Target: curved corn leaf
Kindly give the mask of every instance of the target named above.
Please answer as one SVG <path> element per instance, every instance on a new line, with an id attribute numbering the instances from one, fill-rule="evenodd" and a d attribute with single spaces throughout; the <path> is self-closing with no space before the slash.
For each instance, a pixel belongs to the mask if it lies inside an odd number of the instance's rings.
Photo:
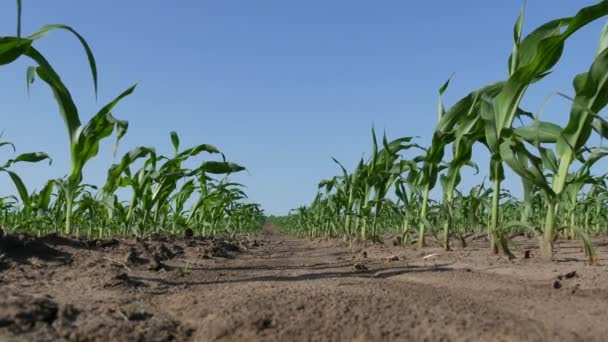
<path id="1" fill-rule="evenodd" d="M 95 97 L 97 96 L 98 90 L 98 78 L 96 62 L 93 54 L 88 44 L 84 38 L 76 31 L 72 28 L 68 26 L 59 24 L 54 24 L 50 25 L 46 25 L 33 34 L 28 37 L 29 40 L 33 41 L 41 38 L 45 36 L 49 33 L 55 30 L 65 30 L 73 34 L 79 41 L 85 50 L 87 57 L 94 84 Z"/>
<path id="2" fill-rule="evenodd" d="M 13 182 L 16 188 L 22 203 L 26 209 L 29 209 L 31 205 L 30 197 L 26 187 L 22 180 L 21 179 L 15 172 L 8 170 L 4 168 L 0 168 L 0 171 L 6 172 L 9 176 Z"/>
<path id="3" fill-rule="evenodd" d="M 52 160 L 47 153 L 41 152 L 34 152 L 32 153 L 27 153 L 21 154 L 14 158 L 9 160 L 4 164 L 3 168 L 7 168 L 11 166 L 13 164 L 20 162 L 27 162 L 32 163 L 39 162 L 45 160 L 49 160 L 49 166 L 52 162 Z"/>
<path id="4" fill-rule="evenodd" d="M 16 150 L 14 144 L 9 142 L 0 142 L 0 147 L 4 146 L 8 146 L 12 147 L 14 153 Z"/>
<path id="5" fill-rule="evenodd" d="M 44 57 L 33 47 L 28 49 L 26 55 L 38 63 L 39 67 L 36 67 L 36 72 L 40 78 L 50 86 L 60 110 L 60 114 L 66 125 L 68 132 L 70 143 L 71 146 L 75 138 L 76 132 L 79 128 L 81 124 L 77 108 L 68 89 L 61 80 L 59 76 Z"/>

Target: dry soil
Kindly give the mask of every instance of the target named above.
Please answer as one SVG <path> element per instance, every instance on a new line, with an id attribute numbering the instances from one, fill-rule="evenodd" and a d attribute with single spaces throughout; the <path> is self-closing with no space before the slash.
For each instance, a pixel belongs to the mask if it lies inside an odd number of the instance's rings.
<path id="1" fill-rule="evenodd" d="M 539 261 L 535 240 L 520 237 L 513 240 L 516 259 L 511 260 L 491 254 L 483 237 L 475 240 L 467 248 L 446 252 L 435 246 L 419 250 L 394 246 L 390 237 L 381 245 L 349 244 L 339 240 L 308 240 L 282 235 L 270 227 L 259 236 L 235 240 L 188 238 L 117 239 L 102 241 L 90 241 L 52 236 L 37 239 L 26 235 L 9 235 L 0 240 L 0 341 L 394 341 L 600 341 L 608 339 L 608 242 L 597 240 L 598 249 L 603 258 L 597 266 L 586 265 L 580 242 L 558 241 L 556 260 L 550 263 Z"/>

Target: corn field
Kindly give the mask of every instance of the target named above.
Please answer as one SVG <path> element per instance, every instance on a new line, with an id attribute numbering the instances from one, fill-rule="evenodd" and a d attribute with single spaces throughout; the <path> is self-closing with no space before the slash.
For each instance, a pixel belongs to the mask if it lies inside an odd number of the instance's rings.
<path id="1" fill-rule="evenodd" d="M 439 88 L 438 121 L 429 146 L 418 144 L 413 136 L 389 140 L 384 134 L 380 140 L 372 128 L 372 157 L 361 161 L 350 171 L 335 158 L 340 174 L 320 182 L 318 194 L 310 205 L 294 209 L 288 216 L 273 218 L 285 231 L 310 237 L 329 236 L 376 241 L 385 233 L 398 233 L 404 246 L 414 244 L 424 248 L 429 233 L 440 240 L 447 251 L 456 240 L 464 247 L 472 237 L 487 233 L 492 251 L 511 257 L 508 239 L 517 234 L 538 235 L 543 257 L 552 259 L 554 241 L 559 238 L 580 239 L 591 262 L 597 258 L 591 239 L 594 235 L 606 232 L 606 175 L 593 166 L 608 153 L 602 142 L 608 135 L 608 123 L 599 115 L 608 102 L 608 27 L 600 32 L 598 48 L 589 65 L 573 78 L 573 94 L 554 93 L 570 101 L 569 120 L 564 127 L 552 122 L 538 108 L 535 114 L 520 106 L 528 88 L 541 85 L 544 77 L 557 67 L 568 39 L 583 27 L 608 15 L 608 1 L 581 9 L 573 16 L 549 21 L 523 36 L 524 12 L 523 8 L 513 27 L 513 48 L 507 62 L 508 78 L 482 86 L 471 92 L 450 107 L 443 105 L 442 96 L 449 88 L 449 80 Z M 95 91 L 98 87 L 96 61 L 87 41 L 73 28 L 63 25 L 47 25 L 27 37 L 21 33 L 21 0 L 18 5 L 16 36 L 0 37 L 0 66 L 6 66 L 23 57 L 34 63 L 25 71 L 28 88 L 39 78 L 53 93 L 68 136 L 70 163 L 64 177 L 49 180 L 41 190 L 30 192 L 18 174 L 10 169 L 13 164 L 51 162 L 51 156 L 44 152 L 22 153 L 8 159 L 0 168 L 13 182 L 16 194 L 0 198 L 0 223 L 6 231 L 32 230 L 39 234 L 55 233 L 104 237 L 116 234 L 178 234 L 188 229 L 203 235 L 254 231 L 262 226 L 266 217 L 258 204 L 249 203 L 243 185 L 229 181 L 229 175 L 246 169 L 229 160 L 214 145 L 202 144 L 182 149 L 178 133 L 169 132 L 174 154 L 169 156 L 158 155 L 153 147 L 141 146 L 133 148 L 108 169 L 106 183 L 100 186 L 85 183 L 82 172 L 88 161 L 98 155 L 100 142 L 115 134 L 115 149 L 128 131 L 129 123 L 113 116 L 114 108 L 135 92 L 136 84 L 128 88 L 84 122 L 67 86 L 35 43 L 55 30 L 69 31 L 85 50 Z M 485 146 L 490 154 L 488 180 L 465 192 L 459 189 L 462 168 L 479 169 L 473 161 L 473 148 L 478 145 Z M 521 179 L 523 198 L 517 198 L 502 187 L 507 166 Z M 203 154 L 219 156 L 214 160 L 202 160 L 194 169 L 182 166 Z M 431 192 L 439 186 L 442 193 L 441 199 L 431 198 Z M 116 193 L 124 188 L 131 197 L 124 201 Z M 15 151 L 15 145 L 2 140 L 0 147 Z"/>
<path id="2" fill-rule="evenodd" d="M 258 204 L 249 203 L 243 185 L 229 181 L 229 175 L 246 170 L 243 166 L 226 160 L 225 155 L 214 145 L 202 144 L 186 148 L 181 147 L 178 133 L 170 132 L 169 136 L 174 152 L 173 156 L 158 155 L 154 147 L 142 146 L 133 148 L 108 168 L 106 183 L 100 186 L 86 183 L 83 177 L 83 170 L 88 162 L 99 154 L 99 142 L 115 134 L 115 155 L 119 142 L 128 133 L 129 122 L 114 117 L 113 113 L 116 106 L 135 91 L 136 85 L 131 86 L 91 116 L 88 122 L 84 122 L 69 89 L 43 53 L 35 47 L 35 43 L 53 31 L 62 30 L 70 32 L 85 50 L 96 95 L 98 87 L 96 62 L 91 49 L 85 39 L 71 27 L 63 25 L 47 25 L 27 37 L 21 33 L 21 1 L 17 1 L 17 35 L 0 37 L 0 67 L 8 66 L 19 58 L 28 58 L 34 65 L 26 69 L 27 89 L 38 79 L 44 83 L 54 95 L 61 119 L 65 125 L 69 143 L 65 150 L 71 155 L 66 176 L 48 180 L 41 190 L 30 192 L 18 174 L 10 169 L 13 164 L 51 162 L 51 156 L 44 152 L 23 153 L 10 158 L 0 167 L 0 171 L 12 180 L 15 195 L 0 198 L 0 224 L 5 231 L 31 231 L 41 235 L 53 233 L 101 238 L 116 235 L 178 234 L 186 231 L 204 235 L 248 233 L 260 229 L 265 215 Z M 0 147 L 9 152 L 17 150 L 11 142 L 0 140 Z M 124 201 L 116 193 L 122 188 L 132 195 Z M 213 160 L 196 160 L 201 154 L 220 157 Z M 193 169 L 183 166 L 186 161 L 197 163 Z"/>
<path id="3" fill-rule="evenodd" d="M 602 1 L 595 5 L 583 8 L 573 16 L 549 21 L 523 36 L 524 12 L 523 7 L 513 27 L 513 48 L 507 62 L 508 78 L 479 87 L 449 107 L 444 106 L 442 95 L 448 90 L 449 80 L 439 88 L 438 119 L 430 146 L 420 146 L 411 136 L 390 140 L 384 135 L 380 143 L 376 132 L 372 130 L 372 152 L 368 160 L 362 159 L 351 171 L 334 159 L 340 170 L 338 175 L 320 182 L 317 195 L 311 204 L 292 210 L 288 216 L 274 218 L 286 231 L 309 237 L 327 236 L 376 241 L 385 233 L 400 234 L 403 246 L 414 244 L 424 248 L 429 233 L 438 239 L 447 251 L 455 240 L 464 247 L 473 238 L 487 233 L 490 250 L 511 257 L 510 238 L 519 234 L 538 236 L 543 258 L 552 259 L 554 242 L 559 238 L 580 239 L 591 264 L 598 259 L 591 239 L 594 235 L 607 233 L 607 201 L 606 172 L 593 166 L 608 154 L 608 150 L 602 143 L 608 135 L 608 124 L 600 114 L 608 102 L 608 25 L 600 32 L 597 50 L 590 60 L 572 80 L 573 90 L 571 94 L 557 93 L 553 95 L 567 99 L 571 105 L 562 109 L 569 112 L 569 120 L 563 127 L 555 123 L 539 109 L 534 112 L 520 106 L 529 88 L 542 86 L 543 78 L 557 68 L 568 39 L 588 24 L 604 18 L 608 13 L 608 1 Z M 478 165 L 473 162 L 473 146 L 484 146 L 490 154 L 488 182 L 484 181 L 468 191 L 459 190 L 462 169 L 466 167 L 478 170 Z M 520 179 L 523 190 L 523 198 L 517 198 L 504 188 L 505 167 L 510 168 Z M 431 198 L 430 192 L 440 188 L 441 198 Z"/>
<path id="4" fill-rule="evenodd" d="M 109 51 L 120 51 L 116 76 L 135 69 L 156 81 L 159 97 L 139 104 L 146 121 L 138 123 L 119 111 L 144 91 L 136 83 L 107 99 L 99 99 L 98 64 L 91 43 L 70 25 L 46 25 L 27 35 L 22 30 L 22 0 L 16 0 L 16 27 L 0 34 L 0 71 L 16 70 L 25 76 L 19 84 L 3 84 L 1 90 L 23 86 L 23 97 L 36 102 L 31 88 L 54 96 L 49 104 L 58 130 L 27 116 L 28 108 L 9 101 L 20 95 L 7 92 L 8 135 L 0 129 L 0 176 L 7 186 L 0 192 L 0 341 L 605 341 L 608 299 L 608 120 L 601 115 L 608 104 L 608 23 L 601 30 L 596 24 L 608 18 L 608 0 L 577 6 L 571 14 L 525 30 L 526 5 L 514 8 L 512 43 L 505 45 L 504 79 L 483 79 L 455 101 L 446 100 L 455 85 L 430 56 L 411 56 L 427 44 L 436 46 L 437 61 L 457 61 L 452 54 L 462 53 L 475 69 L 478 61 L 468 43 L 491 53 L 496 36 L 479 31 L 488 8 L 470 9 L 472 4 L 328 1 L 321 14 L 318 5 L 305 2 L 181 1 L 179 4 L 121 3 L 121 11 L 103 2 L 77 7 L 74 2 L 56 2 L 37 12 L 79 13 L 90 27 L 108 29 Z M 407 120 L 430 120 L 435 129 L 424 138 L 406 127 L 393 136 L 365 124 L 362 140 L 371 143 L 364 157 L 344 162 L 343 156 L 327 160 L 330 177 L 312 174 L 308 152 L 327 147 L 319 132 L 326 128 L 337 151 L 353 141 L 336 141 L 390 88 L 392 78 L 381 78 L 389 88 L 378 88 L 376 77 L 401 77 L 384 56 L 412 58 L 408 67 L 419 69 L 409 87 L 421 85 L 438 70 L 443 73 L 431 90 L 430 113 L 417 113 L 416 103 L 402 103 L 408 106 Z M 279 201 L 300 191 L 308 178 L 310 191 L 304 204 L 279 216 L 269 215 L 253 200 L 257 194 L 240 182 L 240 176 L 262 164 L 272 164 L 258 188 L 272 196 L 281 185 Z M 62 61 L 49 59 L 48 35 L 67 33 L 67 43 L 84 52 L 81 71 L 55 69 Z M 589 56 L 567 79 L 573 87 L 559 93 L 548 86 L 552 72 L 572 69 L 566 53 L 574 36 L 586 36 L 598 49 L 577 50 L 577 63 Z M 300 122 L 309 105 L 300 94 L 324 89 L 313 98 L 324 106 L 308 112 L 326 114 L 338 98 L 352 122 Z M 158 136 L 158 125 L 180 121 L 188 114 L 192 127 L 163 131 L 159 146 L 134 143 L 124 147 L 142 128 L 146 142 Z M 80 89 L 63 80 L 84 78 L 92 96 L 104 104 L 83 114 L 86 104 L 75 100 Z M 227 140 L 223 148 L 187 137 L 187 129 Z M 272 128 L 283 103 L 294 127 Z M 257 152 L 243 165 L 229 156 L 230 142 L 238 146 L 237 153 Z M 30 142 L 12 138 L 25 117 L 23 136 L 48 150 L 19 146 Z M 392 42 L 402 34 L 412 34 L 418 41 L 396 50 Z M 222 120 L 208 120 L 192 112 L 202 103 Z M 302 131 L 299 147 L 280 135 Z M 63 164 L 62 175 L 49 175 L 49 163 Z M 365 85 L 340 94 L 334 81 L 347 88 L 357 81 Z M 539 91 L 547 97 L 536 109 L 531 103 Z M 426 23 L 439 35 L 420 35 Z M 38 177 L 39 187 L 32 186 L 30 171 Z M 360 74 L 359 63 L 375 63 Z M 93 182 L 88 172 L 103 170 Z M 423 102 L 417 90 L 408 96 Z M 69 58 L 69 45 L 59 48 Z M 103 153 L 113 158 L 103 166 Z"/>

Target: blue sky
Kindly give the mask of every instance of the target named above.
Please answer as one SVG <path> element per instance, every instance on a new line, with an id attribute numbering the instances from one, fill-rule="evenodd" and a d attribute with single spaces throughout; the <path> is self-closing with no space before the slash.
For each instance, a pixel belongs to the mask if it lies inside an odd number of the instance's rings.
<path id="1" fill-rule="evenodd" d="M 70 88 L 85 120 L 114 96 L 135 82 L 140 82 L 136 92 L 117 107 L 114 115 L 131 123 L 128 134 L 120 146 L 119 155 L 138 145 L 153 146 L 165 154 L 171 151 L 169 131 L 179 131 L 183 146 L 209 142 L 220 148 L 230 160 L 248 167 L 249 172 L 233 177 L 247 185 L 251 201 L 261 203 L 268 213 L 281 214 L 313 199 L 319 179 L 331 177 L 339 171 L 330 158 L 335 157 L 351 169 L 370 148 L 372 124 L 391 138 L 420 135 L 419 143 L 428 144 L 436 121 L 437 90 L 450 74 L 456 73 L 444 99 L 448 106 L 470 91 L 483 85 L 506 78 L 508 56 L 511 50 L 512 28 L 522 3 L 518 1 L 461 0 L 457 1 L 261 0 L 104 1 L 24 1 L 23 33 L 31 33 L 43 24 L 63 23 L 74 27 L 91 43 L 99 69 L 99 102 L 95 99 L 84 53 L 75 39 L 63 32 L 54 33 L 38 43 Z M 67 173 L 69 157 L 67 135 L 48 88 L 37 82 L 28 98 L 25 85 L 25 69 L 30 63 L 25 59 L 0 70 L 0 106 L 3 118 L 4 139 L 15 143 L 19 152 L 46 151 L 55 159 L 53 165 L 26 165 L 18 168 L 30 190 L 39 189 L 46 179 L 59 177 Z M 524 102 L 526 110 L 536 111 L 545 97 L 554 90 L 572 94 L 571 79 L 590 66 L 603 21 L 583 29 L 567 43 L 566 52 L 555 73 L 530 91 Z M 574 15 L 579 8 L 597 1 L 528 0 L 525 32 L 553 18 Z M 106 141 L 98 157 L 87 166 L 84 174 L 88 183 L 102 184 L 112 159 L 111 140 Z M 14 35 L 16 25 L 14 5 L 8 0 L 0 12 L 0 35 Z M 546 107 L 544 117 L 560 123 L 567 121 L 568 103 L 556 98 Z M 479 183 L 483 177 L 469 172 L 464 175 L 463 188 Z M 484 174 L 487 170 L 487 154 L 481 148 L 476 157 Z M 6 175 L 0 178 L 2 194 L 14 191 Z M 520 181 L 512 176 L 506 183 L 517 193 Z M 7 149 L 0 151 L 1 158 L 8 159 L 12 153 Z"/>

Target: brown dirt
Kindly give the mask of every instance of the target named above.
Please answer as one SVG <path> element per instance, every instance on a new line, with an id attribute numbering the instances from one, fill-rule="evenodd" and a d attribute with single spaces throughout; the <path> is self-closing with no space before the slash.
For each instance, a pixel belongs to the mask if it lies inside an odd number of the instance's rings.
<path id="1" fill-rule="evenodd" d="M 237 241 L 193 238 L 119 239 L 104 241 L 89 241 L 56 237 L 7 236 L 0 241 L 0 341 L 233 341 L 375 341 L 380 340 L 481 341 L 604 341 L 608 333 L 608 259 L 601 260 L 599 266 L 586 266 L 579 242 L 559 241 L 555 263 L 546 263 L 539 260 L 534 240 L 521 238 L 514 239 L 516 259 L 511 261 L 490 254 L 486 242 L 481 238 L 465 249 L 445 252 L 435 247 L 405 250 L 392 244 L 389 237 L 384 245 L 353 245 L 339 241 L 313 241 L 284 236 L 267 229 L 261 236 Z M 605 259 L 608 254 L 608 242 L 597 241 L 599 251 Z M 530 258 L 523 258 L 529 249 Z"/>

